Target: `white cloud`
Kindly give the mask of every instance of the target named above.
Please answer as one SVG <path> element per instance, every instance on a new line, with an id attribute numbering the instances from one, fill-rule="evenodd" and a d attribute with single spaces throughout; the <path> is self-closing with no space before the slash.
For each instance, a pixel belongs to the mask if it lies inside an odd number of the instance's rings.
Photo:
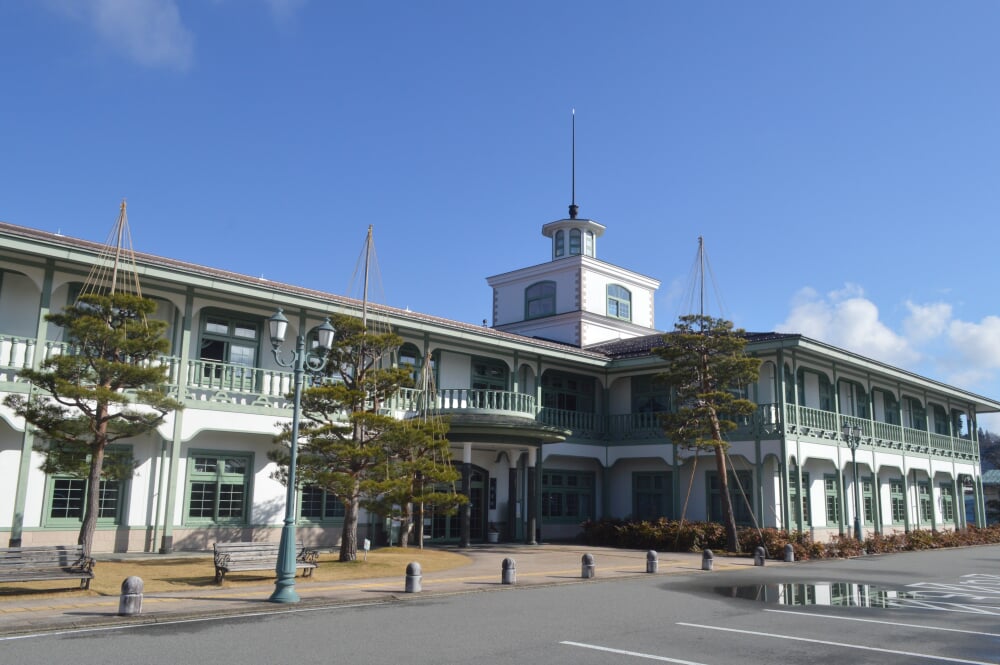
<path id="1" fill-rule="evenodd" d="M 879 310 L 873 302 L 864 297 L 863 288 L 849 283 L 844 289 L 822 296 L 812 289 L 802 289 L 793 297 L 792 309 L 785 321 L 774 328 L 780 332 L 798 333 L 858 353 L 867 357 L 903 367 L 911 366 L 919 361 L 921 356 L 908 339 L 896 333 L 880 321 Z"/>
<path id="2" fill-rule="evenodd" d="M 903 325 L 906 336 L 914 343 L 923 343 L 940 337 L 947 329 L 952 317 L 952 305 L 945 303 L 934 303 L 922 305 L 908 301 L 904 304 L 909 311 L 909 315 L 904 321 Z"/>
<path id="3" fill-rule="evenodd" d="M 1000 316 L 987 316 L 977 323 L 958 321 L 952 321 L 948 327 L 948 338 L 956 353 L 961 359 L 963 364 L 980 368 L 983 371 L 993 372 L 1000 369 Z"/>
<path id="4" fill-rule="evenodd" d="M 182 22 L 176 0 L 51 0 L 48 4 L 59 12 L 89 25 L 109 47 L 124 53 L 139 64 L 150 67 L 162 67 L 185 70 L 192 65 L 194 57 L 194 36 Z"/>
<path id="5" fill-rule="evenodd" d="M 1000 372 L 1000 316 L 987 316 L 977 323 L 955 319 L 952 304 L 940 302 L 922 304 L 909 301 L 904 303 L 908 314 L 902 323 L 902 333 L 897 333 L 881 320 L 878 307 L 864 295 L 864 291 L 858 285 L 848 284 L 844 288 L 823 295 L 811 288 L 803 288 L 793 296 L 790 311 L 785 321 L 774 328 L 779 332 L 798 333 L 898 367 L 939 379 L 957 387 L 993 397 L 1000 397 L 997 382 Z"/>

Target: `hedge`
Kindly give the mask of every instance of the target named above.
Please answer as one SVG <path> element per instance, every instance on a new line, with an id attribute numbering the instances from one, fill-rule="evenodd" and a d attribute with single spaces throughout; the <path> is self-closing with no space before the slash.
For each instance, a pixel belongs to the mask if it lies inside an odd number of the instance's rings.
<path id="1" fill-rule="evenodd" d="M 904 533 L 874 534 L 859 542 L 850 536 L 838 535 L 825 542 L 814 541 L 809 533 L 766 528 L 760 530 L 744 526 L 737 531 L 743 553 L 753 553 L 759 545 L 765 548 L 768 558 L 783 558 L 786 545 L 791 544 L 797 560 L 850 557 L 871 554 L 1000 543 L 1000 524 L 982 528 L 968 525 L 967 529 L 956 531 L 915 530 Z M 726 544 L 725 531 L 721 524 L 709 522 L 684 522 L 662 519 L 652 522 L 605 518 L 583 523 L 582 541 L 589 545 L 662 551 L 700 551 L 707 548 L 724 553 Z"/>

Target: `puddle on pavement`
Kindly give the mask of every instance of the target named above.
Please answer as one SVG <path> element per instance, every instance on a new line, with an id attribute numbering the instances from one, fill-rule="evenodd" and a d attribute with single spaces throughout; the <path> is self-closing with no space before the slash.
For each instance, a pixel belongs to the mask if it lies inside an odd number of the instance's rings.
<path id="1" fill-rule="evenodd" d="M 743 585 L 713 588 L 716 593 L 725 597 L 752 600 L 773 604 L 795 606 L 830 606 L 890 609 L 904 607 L 908 601 L 918 598 L 918 594 L 865 584 L 853 583 L 788 583 L 778 584 Z"/>

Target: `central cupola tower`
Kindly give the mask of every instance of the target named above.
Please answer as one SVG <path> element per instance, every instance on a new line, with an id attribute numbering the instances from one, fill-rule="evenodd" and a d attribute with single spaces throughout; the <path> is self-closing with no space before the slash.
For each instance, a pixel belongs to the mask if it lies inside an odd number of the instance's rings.
<path id="1" fill-rule="evenodd" d="M 586 256 L 597 259 L 597 239 L 606 231 L 604 226 L 592 220 L 577 218 L 578 206 L 574 203 L 569 206 L 569 218 L 547 223 L 542 228 L 542 234 L 551 239 L 552 250 L 551 257 L 553 261 L 569 256 Z"/>
<path id="2" fill-rule="evenodd" d="M 575 202 L 575 115 L 574 111 L 573 170 L 573 194 L 569 208 L 569 217 L 544 224 L 541 234 L 551 240 L 551 254 L 548 262 L 489 277 L 487 281 L 493 290 L 493 327 L 499 330 L 585 347 L 611 340 L 642 336 L 657 332 L 654 328 L 654 297 L 660 281 L 601 261 L 597 257 L 597 240 L 605 233 L 605 226 L 593 220 L 579 218 L 579 208 Z"/>

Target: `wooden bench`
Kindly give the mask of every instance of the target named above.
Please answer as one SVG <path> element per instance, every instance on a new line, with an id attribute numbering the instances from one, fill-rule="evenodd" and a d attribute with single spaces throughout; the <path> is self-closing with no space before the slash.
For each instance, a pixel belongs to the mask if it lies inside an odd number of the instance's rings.
<path id="1" fill-rule="evenodd" d="M 90 589 L 90 583 L 94 576 L 93 570 L 95 563 L 94 558 L 84 556 L 82 545 L 73 546 L 36 546 L 16 548 L 0 548 L 0 581 L 13 582 L 59 579 L 80 579 L 80 589 Z"/>
<path id="2" fill-rule="evenodd" d="M 216 542 L 214 548 L 215 582 L 221 584 L 226 573 L 247 571 L 276 569 L 279 547 L 279 543 L 235 542 Z M 318 565 L 318 550 L 305 548 L 300 541 L 296 546 L 296 569 L 303 569 L 303 577 L 309 577 Z"/>

